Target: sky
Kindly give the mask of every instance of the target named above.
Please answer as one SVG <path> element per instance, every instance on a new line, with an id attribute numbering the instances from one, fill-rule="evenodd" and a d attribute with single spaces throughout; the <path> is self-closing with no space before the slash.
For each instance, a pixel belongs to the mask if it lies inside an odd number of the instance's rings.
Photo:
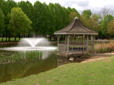
<path id="1" fill-rule="evenodd" d="M 84 10 L 90 9 L 92 12 L 92 13 L 96 13 L 100 12 L 101 9 L 104 8 L 104 7 L 114 11 L 114 1 L 112 0 L 27 0 L 33 4 L 37 1 L 39 1 L 43 3 L 44 2 L 48 4 L 51 3 L 58 3 L 62 6 L 67 7 L 65 8 L 69 7 L 74 8 L 80 13 Z M 26 0 L 13 0 L 17 2 L 24 1 L 28 1 Z"/>

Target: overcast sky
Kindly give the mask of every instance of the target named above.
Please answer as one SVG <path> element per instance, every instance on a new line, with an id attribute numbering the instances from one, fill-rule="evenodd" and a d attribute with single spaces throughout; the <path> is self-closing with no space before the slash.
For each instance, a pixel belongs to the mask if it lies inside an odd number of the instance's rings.
<path id="1" fill-rule="evenodd" d="M 39 1 L 43 3 L 44 2 L 48 3 L 46 4 L 53 3 L 59 3 L 61 6 L 74 8 L 79 12 L 81 13 L 83 10 L 89 9 L 94 13 L 98 13 L 101 9 L 105 7 L 110 9 L 113 10 L 114 10 L 114 1 L 112 0 L 28 0 L 29 1 L 33 4 L 35 3 L 33 2 Z M 18 2 L 22 1 L 20 0 L 14 0 L 14 1 Z M 27 0 L 21 0 L 23 1 L 27 1 Z"/>

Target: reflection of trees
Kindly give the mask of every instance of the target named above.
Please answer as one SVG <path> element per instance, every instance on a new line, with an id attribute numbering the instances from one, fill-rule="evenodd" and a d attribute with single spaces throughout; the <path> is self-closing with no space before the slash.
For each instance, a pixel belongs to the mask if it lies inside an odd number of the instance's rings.
<path id="1" fill-rule="evenodd" d="M 5 66 L 4 65 L 0 65 L 0 82 L 4 81 L 3 80 L 3 77 L 5 74 L 4 70 L 5 72 Z"/>
<path id="2" fill-rule="evenodd" d="M 44 60 L 40 60 L 32 62 L 31 61 L 32 65 L 26 73 L 27 74 L 23 75 L 23 77 L 33 74 L 37 74 L 41 72 L 46 71 L 50 69 L 58 67 L 57 66 L 57 57 L 56 59 L 55 54 L 52 54 L 51 56 Z M 29 62 L 28 61 L 28 63 L 29 63 Z"/>
<path id="3" fill-rule="evenodd" d="M 55 56 L 55 54 L 51 54 L 53 55 L 49 55 L 51 56 L 44 60 L 39 60 L 30 62 L 22 63 L 8 64 L 4 66 L 5 65 L 0 65 L 0 82 L 7 81 L 13 79 L 21 78 L 27 76 L 34 74 L 37 74 L 44 71 L 57 67 L 57 60 Z"/>
<path id="4" fill-rule="evenodd" d="M 22 77 L 27 71 L 31 66 L 31 62 L 30 64 L 23 63 L 23 64 L 18 63 L 16 64 L 10 64 L 9 67 L 9 74 L 11 75 L 11 79 L 13 79 L 22 78 Z"/>

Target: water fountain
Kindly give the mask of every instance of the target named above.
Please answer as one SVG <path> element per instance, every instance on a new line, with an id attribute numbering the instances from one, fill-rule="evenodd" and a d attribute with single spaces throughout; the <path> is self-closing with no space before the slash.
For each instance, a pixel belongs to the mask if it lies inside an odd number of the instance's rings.
<path id="1" fill-rule="evenodd" d="M 17 46 L 13 47 L 8 47 L 0 48 L 0 50 L 13 51 L 19 51 L 23 52 L 30 51 L 38 51 L 42 52 L 42 59 L 43 59 L 47 58 L 50 52 L 48 51 L 55 51 L 56 48 L 57 50 L 57 48 L 50 45 L 49 41 L 45 38 L 23 38 L 18 44 Z"/>

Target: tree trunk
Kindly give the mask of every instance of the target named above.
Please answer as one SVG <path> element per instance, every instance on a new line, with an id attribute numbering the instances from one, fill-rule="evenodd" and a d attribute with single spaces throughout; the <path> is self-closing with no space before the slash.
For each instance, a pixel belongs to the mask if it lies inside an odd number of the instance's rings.
<path id="1" fill-rule="evenodd" d="M 2 43 L 3 41 L 4 33 L 2 36 Z"/>
<path id="2" fill-rule="evenodd" d="M 51 41 L 51 36 L 50 34 L 49 40 Z"/>
<path id="3" fill-rule="evenodd" d="M 57 40 L 57 38 L 58 37 L 54 36 L 54 40 Z"/>
<path id="4" fill-rule="evenodd" d="M 15 38 L 15 43 L 16 41 L 16 36 Z"/>
<path id="5" fill-rule="evenodd" d="M 9 36 L 9 42 L 10 40 L 10 34 Z"/>
<path id="6" fill-rule="evenodd" d="M 19 42 L 20 40 L 20 34 L 19 36 Z"/>
<path id="7" fill-rule="evenodd" d="M 7 41 L 7 32 L 6 34 L 6 43 Z"/>
<path id="8" fill-rule="evenodd" d="M 10 32 L 8 37 L 9 39 L 8 41 L 10 41 L 10 34 Z"/>

